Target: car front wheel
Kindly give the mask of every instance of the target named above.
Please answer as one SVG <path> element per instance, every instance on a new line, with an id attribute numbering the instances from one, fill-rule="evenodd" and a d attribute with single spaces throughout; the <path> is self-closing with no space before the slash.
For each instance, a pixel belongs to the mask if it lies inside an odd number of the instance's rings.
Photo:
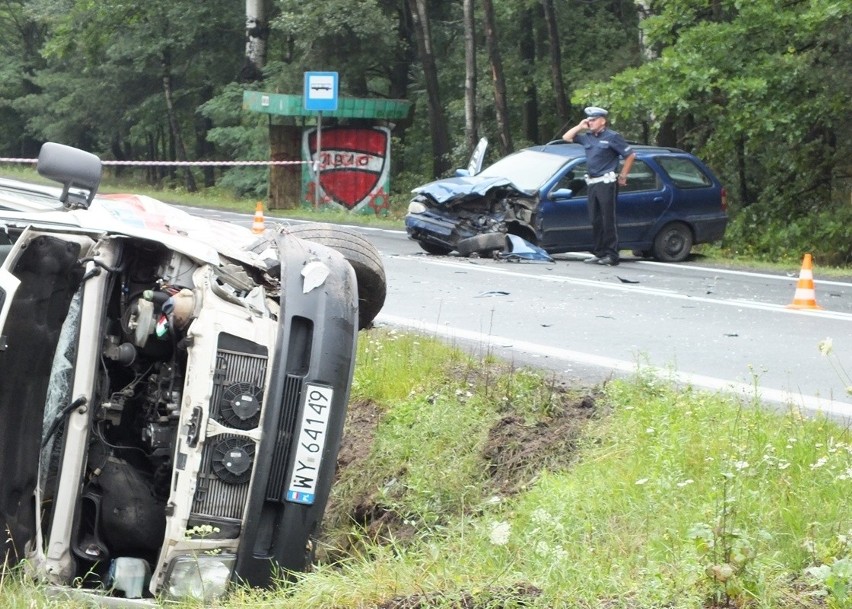
<path id="1" fill-rule="evenodd" d="M 484 255 L 488 255 L 497 250 L 502 250 L 506 248 L 506 235 L 501 232 L 493 232 L 489 233 L 484 233 L 461 240 L 457 243 L 456 249 L 460 256 L 468 256 L 473 253 L 479 253 Z"/>
<path id="2" fill-rule="evenodd" d="M 665 262 L 680 262 L 686 259 L 690 253 L 693 242 L 693 237 L 690 228 L 684 224 L 679 222 L 673 222 L 663 227 L 654 239 L 653 252 L 654 256 L 657 260 Z"/>
<path id="3" fill-rule="evenodd" d="M 422 241 L 418 241 L 419 246 L 426 252 L 431 255 L 446 255 L 450 253 L 453 249 L 447 247 L 428 242 Z"/>

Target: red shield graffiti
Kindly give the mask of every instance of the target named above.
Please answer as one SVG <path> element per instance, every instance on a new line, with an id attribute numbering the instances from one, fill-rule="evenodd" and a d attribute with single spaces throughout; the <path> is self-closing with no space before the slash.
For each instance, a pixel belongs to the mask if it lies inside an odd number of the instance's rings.
<path id="1" fill-rule="evenodd" d="M 389 137 L 387 130 L 367 128 L 340 128 L 322 129 L 320 141 L 320 186 L 326 197 L 350 210 L 369 198 L 377 189 L 381 187 L 387 176 Z M 316 159 L 317 144 L 316 131 L 312 131 L 308 136 L 309 155 L 312 160 Z"/>

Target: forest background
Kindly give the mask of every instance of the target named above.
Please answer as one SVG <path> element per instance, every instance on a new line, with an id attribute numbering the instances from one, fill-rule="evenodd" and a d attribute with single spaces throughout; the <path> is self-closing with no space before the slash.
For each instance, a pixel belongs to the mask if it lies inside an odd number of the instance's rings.
<path id="1" fill-rule="evenodd" d="M 705 160 L 726 184 L 732 221 L 723 244 L 729 254 L 779 260 L 810 251 L 821 264 L 852 264 L 852 3 L 842 0 L 331 0 L 320 2 L 297 0 L 150 0 L 140 3 L 117 0 L 1 0 L 0 11 L 0 157 L 33 158 L 44 141 L 56 141 L 89 150 L 105 159 L 146 161 L 261 160 L 269 159 L 269 118 L 242 110 L 242 90 L 300 94 L 305 71 L 338 71 L 341 96 L 399 99 L 415 102 L 411 117 L 393 128 L 392 204 L 403 210 L 412 187 L 465 165 L 476 140 L 485 135 L 492 143 L 489 161 L 518 148 L 553 140 L 581 118 L 584 105 L 609 107 L 615 128 L 632 141 L 684 148 Z M 153 165 L 141 176 L 149 185 L 180 190 L 225 189 L 250 198 L 265 197 L 269 172 L 263 167 L 206 167 L 193 170 Z"/>

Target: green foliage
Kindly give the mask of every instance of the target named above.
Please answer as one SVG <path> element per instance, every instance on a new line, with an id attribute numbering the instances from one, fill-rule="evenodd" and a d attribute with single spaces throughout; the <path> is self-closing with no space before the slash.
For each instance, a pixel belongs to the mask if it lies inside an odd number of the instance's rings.
<path id="1" fill-rule="evenodd" d="M 225 86 L 221 93 L 200 106 L 199 113 L 210 120 L 214 126 L 206 134 L 207 139 L 216 146 L 217 156 L 224 160 L 256 160 L 265 158 L 269 153 L 268 130 L 266 117 L 262 115 L 251 115 L 242 111 L 242 97 L 245 87 L 235 84 Z M 254 199 L 265 198 L 267 189 L 268 167 L 245 166 L 229 168 L 219 180 L 219 186 L 230 189 L 239 196 L 246 196 Z"/>
<path id="2" fill-rule="evenodd" d="M 732 257 L 742 257 L 758 260 L 795 263 L 800 260 L 804 252 L 812 253 L 816 262 L 823 266 L 848 266 L 852 261 L 852 243 L 849 238 L 849 228 L 852 224 L 852 207 L 839 205 L 835 209 L 815 210 L 808 215 L 797 217 L 787 215 L 784 208 L 769 203 L 753 205 L 739 211 L 732 219 L 723 242 L 723 250 Z"/>
<path id="3" fill-rule="evenodd" d="M 778 210 L 778 216 L 797 219 L 815 212 L 837 211 L 838 201 L 848 197 L 848 188 L 833 180 L 844 175 L 844 161 L 850 154 L 848 131 L 852 85 L 847 71 L 850 48 L 850 4 L 826 1 L 787 3 L 770 0 L 758 2 L 719 2 L 720 13 L 714 15 L 706 2 L 684 1 L 661 3 L 658 13 L 644 21 L 643 28 L 658 56 L 637 68 L 621 72 L 609 83 L 597 83 L 578 93 L 578 97 L 591 98 L 602 97 L 616 109 L 615 116 L 637 136 L 648 130 L 654 135 L 665 122 L 676 130 L 678 145 L 694 150 L 719 172 L 727 186 L 735 211 L 757 204 Z"/>

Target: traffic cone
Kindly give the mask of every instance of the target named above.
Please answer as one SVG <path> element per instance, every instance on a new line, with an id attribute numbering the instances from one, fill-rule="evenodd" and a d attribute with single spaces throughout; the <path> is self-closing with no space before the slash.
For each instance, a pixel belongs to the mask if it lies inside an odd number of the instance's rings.
<path id="1" fill-rule="evenodd" d="M 256 209 L 251 229 L 253 233 L 258 234 L 265 232 L 265 224 L 263 212 L 263 204 L 259 201 L 256 206 Z"/>
<path id="2" fill-rule="evenodd" d="M 812 257 L 809 253 L 804 255 L 803 262 L 793 301 L 787 308 L 798 309 L 823 309 L 816 303 L 812 267 Z"/>

